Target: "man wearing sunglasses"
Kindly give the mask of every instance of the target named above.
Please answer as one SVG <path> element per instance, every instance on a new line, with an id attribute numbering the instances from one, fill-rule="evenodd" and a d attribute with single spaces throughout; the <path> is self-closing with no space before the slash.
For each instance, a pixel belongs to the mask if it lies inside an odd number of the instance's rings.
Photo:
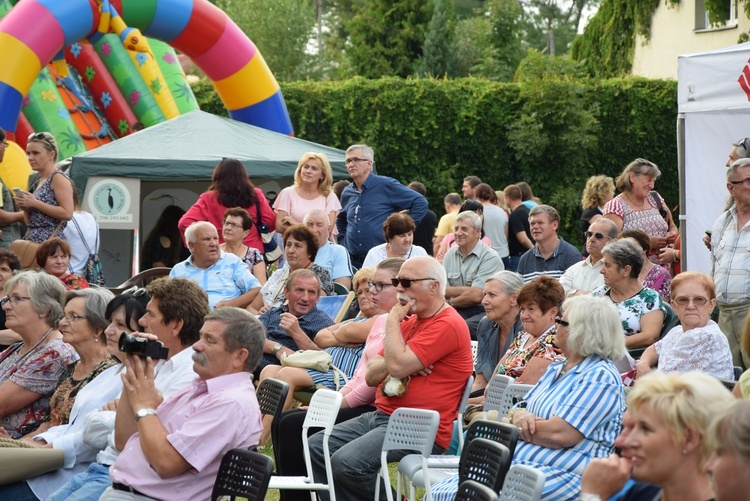
<path id="1" fill-rule="evenodd" d="M 604 279 L 600 272 L 603 265 L 602 256 L 602 250 L 606 244 L 617 238 L 618 228 L 611 220 L 598 217 L 585 233 L 586 241 L 586 249 L 589 255 L 586 259 L 575 264 L 567 269 L 560 278 L 560 282 L 564 289 L 567 297 L 578 295 L 587 294 L 596 288 L 604 285 Z"/>
<path id="2" fill-rule="evenodd" d="M 745 319 L 750 311 L 750 220 L 750 158 L 743 158 L 733 162 L 727 172 L 727 188 L 734 201 L 731 207 L 720 216 L 714 224 L 711 236 L 711 273 L 716 284 L 716 301 L 720 311 L 719 326 L 728 339 L 733 359 L 733 364 L 746 369 L 750 368 L 750 355 L 741 349 Z"/>
<path id="3" fill-rule="evenodd" d="M 447 277 L 440 263 L 432 257 L 423 256 L 407 259 L 393 280 L 400 301 L 388 313 L 383 351 L 371 359 L 367 367 L 366 381 L 369 386 L 378 386 L 375 403 L 377 409 L 336 425 L 330 435 L 329 448 L 337 500 L 372 500 L 379 480 L 380 456 L 390 416 L 399 407 L 436 410 L 440 415 L 440 422 L 432 453 L 440 454 L 449 446 L 457 406 L 473 367 L 470 340 L 465 322 L 444 300 Z M 317 482 L 326 482 L 323 442 L 324 431 L 311 436 L 309 441 L 314 477 Z M 385 396 L 383 389 L 388 376 L 399 379 L 410 377 L 405 392 L 398 396 Z M 388 452 L 388 462 L 396 462 L 411 451 L 398 450 Z M 386 497 L 381 488 L 381 500 Z"/>

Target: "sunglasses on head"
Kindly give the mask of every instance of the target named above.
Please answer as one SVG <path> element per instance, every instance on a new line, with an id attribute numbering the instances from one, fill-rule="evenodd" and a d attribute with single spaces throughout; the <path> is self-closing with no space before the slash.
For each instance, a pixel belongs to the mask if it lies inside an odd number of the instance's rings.
<path id="1" fill-rule="evenodd" d="M 396 287 L 400 284 L 404 289 L 411 287 L 412 283 L 415 282 L 431 280 L 437 280 L 433 278 L 405 279 L 407 278 L 392 278 L 391 281 L 393 286 Z"/>
<path id="2" fill-rule="evenodd" d="M 56 149 L 55 145 L 52 142 L 46 135 L 46 134 L 42 132 L 37 132 L 39 133 L 34 133 L 29 136 L 26 142 L 31 141 L 44 141 L 54 149 Z"/>

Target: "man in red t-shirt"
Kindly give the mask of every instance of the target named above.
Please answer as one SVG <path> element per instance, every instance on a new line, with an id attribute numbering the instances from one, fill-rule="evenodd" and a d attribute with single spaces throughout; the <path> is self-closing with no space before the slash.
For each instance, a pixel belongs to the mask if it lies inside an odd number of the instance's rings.
<path id="1" fill-rule="evenodd" d="M 373 500 L 380 467 L 380 455 L 390 414 L 400 407 L 431 409 L 440 412 L 440 422 L 434 448 L 435 453 L 442 453 L 450 443 L 456 409 L 467 380 L 473 369 L 469 332 L 466 323 L 454 309 L 445 303 L 446 272 L 438 261 L 431 257 L 416 257 L 405 262 L 395 280 L 400 302 L 388 314 L 383 354 L 373 358 L 368 365 L 366 379 L 370 386 L 379 386 L 376 395 L 376 410 L 335 426 L 329 440 L 332 467 L 337 498 L 349 500 Z M 326 482 L 322 431 L 309 439 L 313 470 L 316 481 Z M 406 392 L 401 396 L 384 396 L 383 383 L 388 375 L 397 378 L 411 377 Z M 394 462 L 412 451 L 389 451 L 388 462 Z M 386 499 L 385 490 L 381 488 L 381 499 Z M 325 493 L 319 493 L 321 499 L 327 500 Z"/>

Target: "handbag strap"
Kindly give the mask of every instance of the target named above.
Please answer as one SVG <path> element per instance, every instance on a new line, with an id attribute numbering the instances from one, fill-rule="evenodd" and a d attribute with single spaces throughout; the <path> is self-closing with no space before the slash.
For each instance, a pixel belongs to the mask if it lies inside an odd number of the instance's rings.
<path id="1" fill-rule="evenodd" d="M 256 212 L 256 216 L 257 220 L 255 222 L 256 231 L 258 232 L 260 237 L 262 242 L 262 236 L 263 236 L 260 230 L 260 224 L 262 223 L 261 216 L 260 207 L 259 203 L 255 203 Z"/>
<path id="2" fill-rule="evenodd" d="M 88 254 L 90 255 L 94 254 L 91 251 L 90 247 L 89 247 L 77 221 L 76 220 L 73 216 L 72 220 L 81 239 L 81 240 L 85 247 Z M 95 247 L 98 247 L 98 231 L 97 234 L 95 242 Z"/>

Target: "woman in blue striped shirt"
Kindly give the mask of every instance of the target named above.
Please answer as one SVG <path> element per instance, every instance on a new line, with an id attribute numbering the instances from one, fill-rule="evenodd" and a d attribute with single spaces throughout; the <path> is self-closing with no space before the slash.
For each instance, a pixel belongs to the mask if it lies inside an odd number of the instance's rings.
<path id="1" fill-rule="evenodd" d="M 619 313 L 609 300 L 590 296 L 578 296 L 564 301 L 562 317 L 555 318 L 558 325 L 556 343 L 567 358 L 563 361 L 551 364 L 539 381 L 523 400 L 513 407 L 503 420 L 519 427 L 519 439 L 512 463 L 527 465 L 541 470 L 546 478 L 542 500 L 571 501 L 578 499 L 582 471 L 593 458 L 606 457 L 611 453 L 620 428 L 625 405 L 622 383 L 618 371 L 612 363 L 626 355 Z M 435 499 L 453 499 L 446 495 L 449 489 L 456 493 L 456 477 L 433 485 Z"/>

